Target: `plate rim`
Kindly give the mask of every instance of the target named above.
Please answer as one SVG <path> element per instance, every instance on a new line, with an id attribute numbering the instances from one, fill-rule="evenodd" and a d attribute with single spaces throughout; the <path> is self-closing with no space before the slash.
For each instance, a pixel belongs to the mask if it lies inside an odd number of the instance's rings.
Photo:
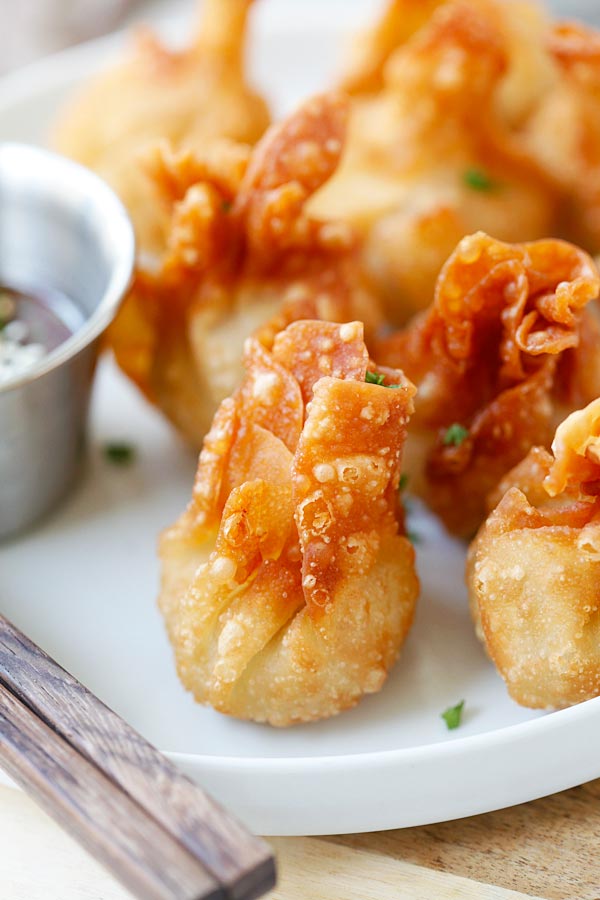
<path id="1" fill-rule="evenodd" d="M 564 709 L 548 710 L 545 715 L 525 721 L 492 729 L 469 736 L 448 735 L 445 740 L 394 749 L 369 751 L 340 755 L 272 757 L 264 756 L 221 756 L 214 754 L 193 754 L 180 751 L 163 750 L 171 759 L 186 763 L 196 763 L 208 768 L 217 766 L 222 769 L 243 769 L 248 773 L 273 768 L 295 774 L 325 766 L 331 768 L 345 767 L 350 771 L 356 771 L 380 762 L 389 763 L 400 759 L 406 764 L 440 756 L 463 755 L 466 750 L 482 750 L 490 742 L 496 745 L 517 743 L 533 734 L 547 739 L 554 730 L 568 727 L 572 719 L 585 721 L 597 719 L 600 725 L 600 695 Z"/>

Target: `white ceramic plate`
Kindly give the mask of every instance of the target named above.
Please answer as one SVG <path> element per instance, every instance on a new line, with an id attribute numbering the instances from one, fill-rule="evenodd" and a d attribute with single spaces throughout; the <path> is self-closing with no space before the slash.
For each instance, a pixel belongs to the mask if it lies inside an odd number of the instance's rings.
<path id="1" fill-rule="evenodd" d="M 266 834 L 308 834 L 365 831 L 429 823 L 487 811 L 541 796 L 600 776 L 600 699 L 545 717 L 514 705 L 474 636 L 462 580 L 464 548 L 448 538 L 427 514 L 418 513 L 413 527 L 421 536 L 417 554 L 423 588 L 416 620 L 400 660 L 382 692 L 334 720 L 281 731 L 229 719 L 195 704 L 179 685 L 155 602 L 157 589 L 156 534 L 180 512 L 189 495 L 195 462 L 161 419 L 107 361 L 100 368 L 93 404 L 91 450 L 88 470 L 79 488 L 60 510 L 30 534 L 0 548 L 0 605 L 6 615 L 258 832 Z M 255 75 L 281 109 L 326 83 L 342 33 L 330 9 L 279 24 L 269 16 L 275 4 L 263 3 L 253 53 Z M 42 141 L 57 107 L 73 86 L 97 68 L 120 41 L 111 39 L 63 54 L 0 83 L 0 139 Z M 130 441 L 138 447 L 137 462 L 129 469 L 112 468 L 102 457 L 101 445 L 112 438 Z M 462 698 L 466 700 L 464 721 L 459 730 L 448 733 L 439 713 Z"/>

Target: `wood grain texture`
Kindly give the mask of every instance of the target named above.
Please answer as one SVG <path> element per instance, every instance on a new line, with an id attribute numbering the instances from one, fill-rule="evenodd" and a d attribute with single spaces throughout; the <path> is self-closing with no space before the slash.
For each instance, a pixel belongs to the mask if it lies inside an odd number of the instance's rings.
<path id="1" fill-rule="evenodd" d="M 85 760 L 0 684 L 0 765 L 96 858 L 109 868 L 136 896 L 149 900 L 222 900 L 224 895 L 218 884 L 192 855 L 91 764 Z"/>
<path id="2" fill-rule="evenodd" d="M 142 806 L 196 856 L 224 887 L 227 897 L 233 900 L 249 900 L 260 896 L 273 886 L 275 879 L 274 861 L 267 844 L 249 833 L 236 819 L 224 810 L 125 722 L 0 615 L 0 680 L 44 721 L 59 731 L 84 757 L 97 766 L 117 785 Z"/>
<path id="3" fill-rule="evenodd" d="M 278 855 L 281 876 L 278 888 L 269 896 L 269 900 L 526 900 L 545 900 L 459 877 L 416 866 L 372 852 L 352 850 L 317 838 L 279 838 L 272 840 Z"/>
<path id="4" fill-rule="evenodd" d="M 372 834 L 338 836 L 326 839 L 348 848 L 367 849 L 386 858 L 396 859 L 522 892 L 541 895 L 547 900 L 600 900 L 600 860 L 597 849 L 600 844 L 600 779 L 585 785 L 519 806 L 479 816 L 427 826 Z"/>

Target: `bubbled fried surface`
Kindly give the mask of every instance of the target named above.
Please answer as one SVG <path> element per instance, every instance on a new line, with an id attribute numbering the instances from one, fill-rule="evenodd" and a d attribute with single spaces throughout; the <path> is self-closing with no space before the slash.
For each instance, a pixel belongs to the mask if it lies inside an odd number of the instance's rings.
<path id="1" fill-rule="evenodd" d="M 109 335 L 119 364 L 152 402 L 156 403 L 191 443 L 199 447 L 218 404 L 235 389 L 242 375 L 240 360 L 244 338 L 255 332 L 264 346 L 271 347 L 276 334 L 296 319 L 313 318 L 342 322 L 360 318 L 371 334 L 380 324 L 379 306 L 366 287 L 359 270 L 355 239 L 347 226 L 312 218 L 305 209 L 307 198 L 333 173 L 342 152 L 348 103 L 340 94 L 332 93 L 311 99 L 286 121 L 271 128 L 252 152 L 230 143 L 220 145 L 217 152 L 201 155 L 158 147 L 147 157 L 147 166 L 172 213 L 166 251 L 158 268 L 139 265 L 132 290 Z"/>
<path id="2" fill-rule="evenodd" d="M 245 343 L 245 378 L 233 397 L 223 402 L 203 445 L 193 495 L 187 510 L 161 538 L 162 582 L 160 604 L 174 649 L 180 678 L 197 699 L 231 715 L 281 726 L 334 715 L 381 687 L 411 625 L 418 588 L 412 546 L 401 530 L 398 488 L 403 447 L 415 389 L 400 372 L 393 372 L 394 388 L 364 382 L 369 364 L 361 323 L 336 324 L 304 320 L 289 326 L 268 350 L 254 338 Z"/>
<path id="3" fill-rule="evenodd" d="M 523 122 L 547 85 L 552 65 L 544 48 L 545 18 L 533 4 L 487 0 L 451 0 L 418 4 L 411 0 L 392 0 L 383 18 L 362 44 L 356 62 L 342 82 L 351 88 L 353 100 L 347 150 L 338 172 L 316 196 L 312 207 L 322 215 L 333 215 L 352 223 L 364 236 L 363 264 L 384 299 L 388 318 L 397 325 L 428 304 L 441 265 L 464 234 L 480 228 L 504 240 L 529 240 L 556 233 L 559 195 L 519 136 Z"/>
<path id="4" fill-rule="evenodd" d="M 180 52 L 168 49 L 148 30 L 140 31 L 124 62 L 87 84 L 63 112 L 54 129 L 53 142 L 61 152 L 76 159 L 101 174 L 121 196 L 133 220 L 140 250 L 153 253 L 162 252 L 169 219 L 140 164 L 139 157 L 158 140 L 167 140 L 179 148 L 204 148 L 219 137 L 254 144 L 269 124 L 269 114 L 264 100 L 247 85 L 244 70 L 244 49 L 250 0 L 205 0 L 197 31 L 190 45 Z"/>
<path id="5" fill-rule="evenodd" d="M 557 429 L 551 453 L 537 447 L 504 479 L 504 492 L 470 548 L 467 573 L 471 607 L 478 632 L 515 701 L 534 708 L 559 708 L 600 695 L 600 469 L 600 456 L 597 451 L 600 429 L 600 401 L 595 400 L 584 409 L 572 413 Z"/>
<path id="6" fill-rule="evenodd" d="M 419 389 L 407 450 L 407 469 L 411 474 L 411 485 L 454 532 L 467 537 L 473 534 L 486 514 L 486 497 L 499 481 L 536 444 L 549 446 L 557 418 L 600 393 L 599 335 L 587 307 L 600 291 L 600 277 L 590 257 L 575 246 L 553 239 L 524 244 L 505 244 L 479 232 L 462 240 L 441 271 L 431 308 L 405 329 L 380 342 L 375 351 L 378 362 L 402 368 Z M 447 429 L 458 423 L 465 431 L 456 442 L 449 439 Z"/>

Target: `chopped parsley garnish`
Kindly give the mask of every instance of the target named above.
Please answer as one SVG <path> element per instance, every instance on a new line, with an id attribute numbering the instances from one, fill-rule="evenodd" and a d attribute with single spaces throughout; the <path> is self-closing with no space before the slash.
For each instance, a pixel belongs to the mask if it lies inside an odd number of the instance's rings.
<path id="1" fill-rule="evenodd" d="M 445 720 L 448 730 L 456 729 L 460 725 L 465 701 L 462 700 L 454 706 L 447 708 L 440 716 Z"/>
<path id="2" fill-rule="evenodd" d="M 418 545 L 422 540 L 421 536 L 417 533 L 411 530 L 407 530 L 406 536 L 410 542 L 414 545 Z"/>
<path id="3" fill-rule="evenodd" d="M 121 466 L 129 465 L 134 461 L 135 455 L 135 448 L 131 445 L 124 442 L 110 442 L 105 445 L 103 450 L 106 460 L 113 464 Z"/>
<path id="4" fill-rule="evenodd" d="M 222 200 L 221 207 L 223 212 L 227 213 L 231 210 L 232 206 L 232 201 L 223 199 L 225 200 Z"/>
<path id="5" fill-rule="evenodd" d="M 403 386 L 400 384 L 393 384 L 385 385 L 385 376 L 384 374 L 368 371 L 367 370 L 365 379 L 366 383 L 379 385 L 391 389 L 398 389 Z"/>
<path id="6" fill-rule="evenodd" d="M 474 167 L 472 167 L 465 170 L 463 174 L 463 180 L 466 185 L 474 190 L 484 192 L 488 192 L 494 190 L 498 186 L 497 182 L 493 180 L 485 170 Z"/>
<path id="7" fill-rule="evenodd" d="M 442 440 L 443 446 L 460 446 L 469 435 L 469 430 L 463 426 L 457 423 L 454 423 L 446 429 Z"/>
<path id="8" fill-rule="evenodd" d="M 399 480 L 399 491 L 401 492 L 405 490 L 407 486 L 409 481 L 409 477 L 408 473 L 402 473 Z"/>

